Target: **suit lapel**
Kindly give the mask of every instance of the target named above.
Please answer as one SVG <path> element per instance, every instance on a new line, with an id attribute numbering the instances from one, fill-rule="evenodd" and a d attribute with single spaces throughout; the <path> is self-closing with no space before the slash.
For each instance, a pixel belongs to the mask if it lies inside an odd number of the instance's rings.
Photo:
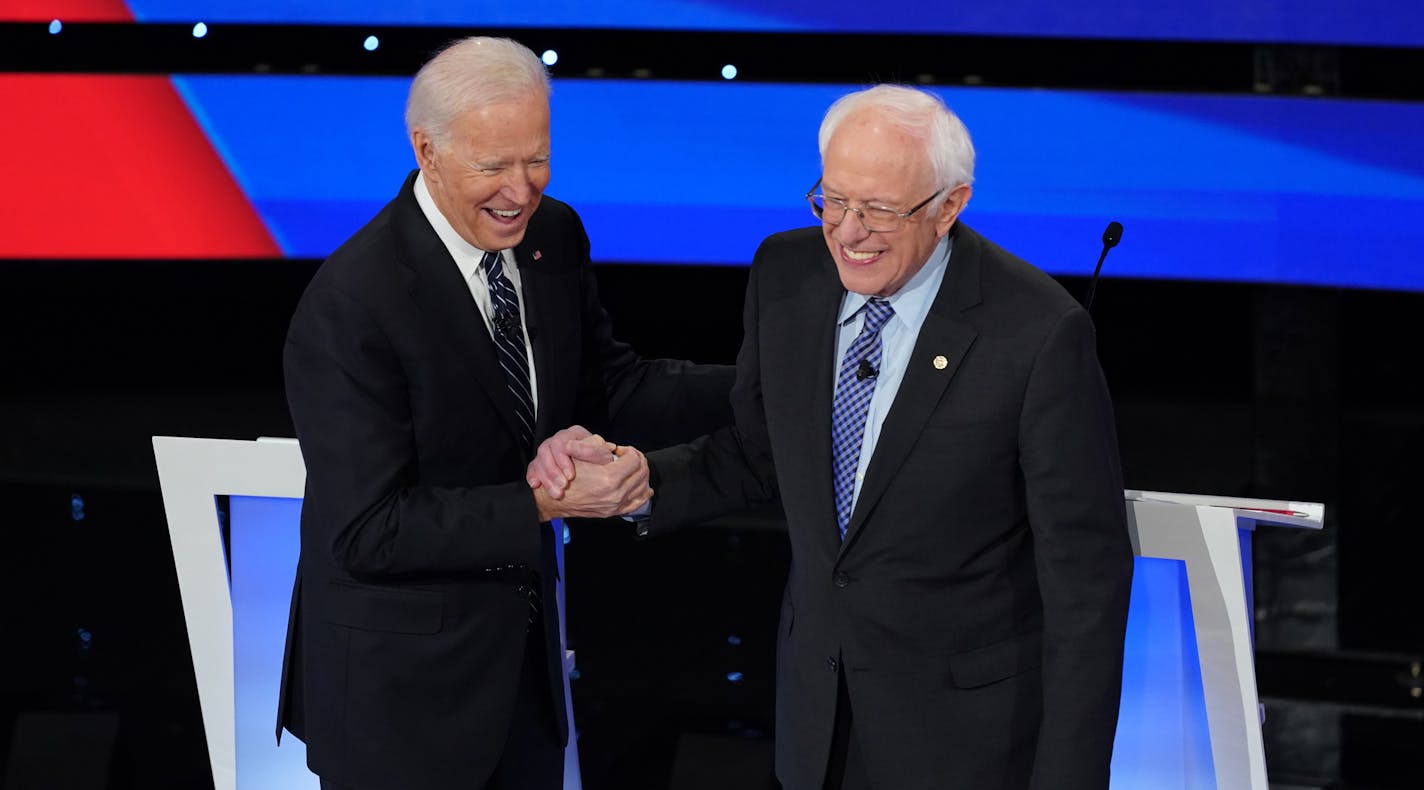
<path id="1" fill-rule="evenodd" d="M 841 547 L 842 554 L 857 537 L 867 517 L 896 475 L 977 337 L 977 329 L 960 314 L 980 302 L 980 248 L 972 232 L 957 232 L 946 275 L 920 330 L 894 401 L 884 421 Z"/>
<path id="2" fill-rule="evenodd" d="M 817 282 L 817 291 L 808 302 L 811 313 L 800 326 L 820 327 L 795 363 L 805 369 L 795 371 L 794 381 L 810 381 L 804 435 L 808 437 L 805 472 L 809 475 L 813 493 L 811 501 L 818 504 L 809 523 L 830 525 L 830 529 L 818 530 L 829 554 L 833 557 L 839 547 L 835 528 L 836 520 L 835 501 L 832 480 L 832 453 L 831 438 L 834 371 L 840 362 L 835 359 L 838 314 L 845 293 L 834 263 L 821 243 L 823 276 Z"/>
<path id="3" fill-rule="evenodd" d="M 762 374 L 765 381 L 777 383 L 768 389 L 785 395 L 768 397 L 769 420 L 789 450 L 785 457 L 797 459 L 794 464 L 777 464 L 783 494 L 794 490 L 797 509 L 805 508 L 804 523 L 830 527 L 813 530 L 826 554 L 833 557 L 838 547 L 831 473 L 831 414 L 837 314 L 845 291 L 819 233 L 807 246 L 808 254 L 814 258 L 812 276 L 791 275 L 799 278 L 796 291 L 774 304 L 764 303 L 758 309 L 765 318 L 763 342 L 770 351 L 762 357 Z M 799 266 L 786 268 L 787 273 L 805 270 Z"/>
<path id="4" fill-rule="evenodd" d="M 522 287 L 527 331 L 526 339 L 530 344 L 533 352 L 538 402 L 534 437 L 536 443 L 562 426 L 552 426 L 547 422 L 556 410 L 552 407 L 559 394 L 569 392 L 574 385 L 561 376 L 566 372 L 562 366 L 552 364 L 554 354 L 551 346 L 557 334 L 552 330 L 557 324 L 558 318 L 551 303 L 555 295 L 550 277 L 556 261 L 549 260 L 543 250 L 542 237 L 532 222 L 524 239 L 514 250 Z M 536 265 L 536 253 L 541 257 Z"/>
<path id="5" fill-rule="evenodd" d="M 420 209 L 412 189 L 418 170 L 407 181 L 393 208 L 393 225 L 402 241 L 407 260 L 402 262 L 411 272 L 410 295 L 421 315 L 430 317 L 440 335 L 447 340 L 455 357 L 489 399 L 494 411 L 515 438 L 520 436 L 513 397 L 498 361 L 492 338 L 482 316 L 458 267 Z"/>

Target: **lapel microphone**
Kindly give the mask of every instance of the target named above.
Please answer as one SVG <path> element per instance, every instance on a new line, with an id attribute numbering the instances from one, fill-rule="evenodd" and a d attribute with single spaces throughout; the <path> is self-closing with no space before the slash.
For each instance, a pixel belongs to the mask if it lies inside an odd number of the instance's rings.
<path id="1" fill-rule="evenodd" d="M 492 323 L 499 334 L 505 337 L 512 337 L 516 326 L 516 320 L 508 310 L 497 310 Z"/>
<path id="2" fill-rule="evenodd" d="M 856 373 L 856 381 L 863 381 L 869 379 L 875 379 L 878 375 L 878 370 L 870 365 L 867 359 L 862 359 L 859 364 Z"/>

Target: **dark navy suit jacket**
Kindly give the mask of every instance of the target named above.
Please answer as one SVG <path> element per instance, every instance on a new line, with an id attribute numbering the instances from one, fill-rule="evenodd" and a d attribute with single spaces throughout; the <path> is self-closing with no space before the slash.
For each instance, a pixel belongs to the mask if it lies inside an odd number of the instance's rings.
<path id="1" fill-rule="evenodd" d="M 325 261 L 306 290 L 291 323 L 284 360 L 287 395 L 308 475 L 301 521 L 301 557 L 292 602 L 278 724 L 306 742 L 310 769 L 337 784 L 410 790 L 476 787 L 491 773 L 505 740 L 525 647 L 529 591 L 538 591 L 554 719 L 567 737 L 551 527 L 540 523 L 524 473 L 531 454 L 518 441 L 512 400 L 490 337 L 462 275 L 413 198 L 414 172 L 391 203 Z M 639 434 L 678 442 L 727 422 L 731 368 L 644 361 L 615 339 L 597 295 L 584 228 L 572 208 L 546 196 L 531 218 L 524 241 L 515 248 L 539 387 L 536 442 L 575 422 L 616 438 L 618 418 L 637 424 Z"/>
<path id="2" fill-rule="evenodd" d="M 875 446 L 844 542 L 839 539 L 832 487 L 831 416 L 836 317 L 844 291 L 818 227 L 768 237 L 755 257 L 745 305 L 745 332 L 733 392 L 734 426 L 693 444 L 650 455 L 657 492 L 648 535 L 778 496 L 785 510 L 793 565 L 782 605 L 777 662 L 776 766 L 786 790 L 821 790 L 831 743 L 839 673 L 845 676 L 859 742 L 873 785 L 900 790 L 973 790 L 1022 788 L 1101 790 L 1106 787 L 1119 698 L 1123 640 L 1132 565 L 1111 403 L 1097 361 L 1093 326 L 1085 311 L 1049 277 L 959 223 L 945 278 L 918 336 L 904 376 Z"/>

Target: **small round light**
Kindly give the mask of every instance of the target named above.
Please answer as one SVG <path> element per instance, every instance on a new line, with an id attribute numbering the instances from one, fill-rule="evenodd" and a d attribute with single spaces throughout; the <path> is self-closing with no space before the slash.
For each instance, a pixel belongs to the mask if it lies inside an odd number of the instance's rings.
<path id="1" fill-rule="evenodd" d="M 558 61 L 559 55 L 554 49 L 546 49 L 541 55 L 541 61 L 547 66 L 554 66 Z"/>
<path id="2" fill-rule="evenodd" d="M 63 30 L 63 23 L 58 19 L 53 19 L 48 26 L 48 32 L 52 35 L 57 35 Z"/>
<path id="3" fill-rule="evenodd" d="M 721 72 L 722 77 L 727 80 L 732 80 L 736 78 L 738 71 L 736 67 L 730 63 L 722 67 Z"/>
<path id="4" fill-rule="evenodd" d="M 202 22 L 198 22 L 193 26 L 192 33 L 193 37 L 203 39 L 208 33 L 208 26 Z"/>
<path id="5" fill-rule="evenodd" d="M 379 41 L 378 37 L 374 35 L 370 35 L 364 40 L 363 45 L 364 49 L 369 52 L 374 51 L 379 47 Z"/>

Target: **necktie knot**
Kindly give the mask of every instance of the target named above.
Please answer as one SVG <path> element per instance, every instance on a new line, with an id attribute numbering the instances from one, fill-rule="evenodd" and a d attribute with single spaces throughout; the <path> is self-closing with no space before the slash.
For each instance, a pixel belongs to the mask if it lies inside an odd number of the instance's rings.
<path id="1" fill-rule="evenodd" d="M 865 323 L 862 332 L 878 333 L 894 314 L 893 308 L 887 300 L 876 298 L 869 299 L 863 308 L 866 314 Z"/>
<path id="2" fill-rule="evenodd" d="M 493 251 L 485 253 L 480 264 L 485 273 L 487 278 L 503 277 L 502 264 L 502 257 L 499 252 Z"/>

